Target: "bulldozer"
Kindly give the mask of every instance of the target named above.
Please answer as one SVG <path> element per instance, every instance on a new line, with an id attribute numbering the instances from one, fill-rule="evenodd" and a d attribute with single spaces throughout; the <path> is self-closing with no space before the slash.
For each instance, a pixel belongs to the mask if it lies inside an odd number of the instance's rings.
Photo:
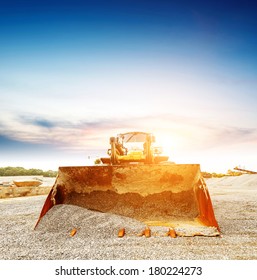
<path id="1" fill-rule="evenodd" d="M 140 132 L 127 132 L 110 138 L 110 147 L 107 151 L 108 157 L 101 157 L 101 164 L 90 166 L 59 167 L 57 178 L 43 206 L 36 226 L 47 212 L 54 206 L 58 204 L 70 204 L 80 206 L 94 211 L 107 212 L 132 218 L 144 223 L 148 227 L 166 227 L 181 233 L 180 236 L 192 236 L 196 235 L 215 236 L 220 235 L 220 230 L 216 220 L 210 196 L 206 185 L 201 173 L 199 164 L 177 164 L 168 161 L 169 157 L 164 155 L 161 147 L 155 145 L 155 137 L 152 133 Z M 125 232 L 123 228 L 118 235 L 123 236 Z"/>
<path id="2" fill-rule="evenodd" d="M 118 134 L 117 137 L 110 137 L 110 144 L 111 148 L 107 152 L 109 157 L 105 158 L 101 158 L 102 163 L 115 165 L 133 163 L 157 164 L 161 162 L 164 162 L 168 160 L 168 156 L 162 156 L 162 148 L 154 145 L 155 141 L 155 136 L 149 133 L 143 132 L 127 132 L 129 133 Z"/>

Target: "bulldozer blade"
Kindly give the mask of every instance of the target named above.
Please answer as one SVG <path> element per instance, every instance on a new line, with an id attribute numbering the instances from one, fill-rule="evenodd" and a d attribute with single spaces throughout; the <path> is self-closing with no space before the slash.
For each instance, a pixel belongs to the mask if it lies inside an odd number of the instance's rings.
<path id="1" fill-rule="evenodd" d="M 72 167 L 60 167 L 56 181 L 49 194 L 45 202 L 36 225 L 40 222 L 41 218 L 55 205 L 60 204 L 71 204 L 102 212 L 107 212 L 125 216 L 136 219 L 144 223 L 148 226 L 165 226 L 174 228 L 179 227 L 197 227 L 201 226 L 214 227 L 219 233 L 219 227 L 215 217 L 211 200 L 207 187 L 202 177 L 199 164 L 135 164 L 133 165 L 110 165 L 94 166 Z"/>

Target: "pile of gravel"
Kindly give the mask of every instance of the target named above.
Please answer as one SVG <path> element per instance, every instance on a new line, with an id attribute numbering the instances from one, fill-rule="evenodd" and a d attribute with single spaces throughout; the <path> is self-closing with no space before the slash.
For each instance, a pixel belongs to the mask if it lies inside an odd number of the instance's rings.
<path id="1" fill-rule="evenodd" d="M 78 235 L 82 238 L 88 238 L 93 236 L 96 238 L 108 238 L 117 237 L 118 231 L 123 228 L 127 229 L 126 230 L 126 235 L 132 235 L 141 232 L 145 229 L 145 224 L 131 218 L 126 217 L 113 214 L 105 213 L 98 212 L 89 210 L 78 206 L 62 204 L 61 205 L 57 205 L 50 209 L 47 213 L 42 219 L 36 229 L 37 230 L 43 232 L 52 232 L 65 233 L 69 234 L 75 228 L 77 231 L 76 235 Z"/>
<path id="2" fill-rule="evenodd" d="M 82 238 L 89 238 L 93 236 L 96 238 L 112 238 L 117 236 L 120 229 L 125 228 L 126 236 L 139 236 L 147 228 L 146 224 L 131 218 L 119 215 L 108 213 L 104 213 L 90 210 L 77 206 L 65 204 L 57 205 L 51 208 L 42 219 L 36 229 L 43 232 L 56 232 L 69 234 L 74 229 L 76 229 L 76 233 Z M 196 235 L 211 236 L 218 236 L 219 234 L 218 230 L 214 227 L 198 226 L 190 224 L 184 224 L 186 225 L 174 227 L 177 235 L 182 236 L 192 236 Z M 169 227 L 161 226 L 150 226 L 151 232 L 151 236 L 160 237 L 166 237 L 169 230 Z"/>

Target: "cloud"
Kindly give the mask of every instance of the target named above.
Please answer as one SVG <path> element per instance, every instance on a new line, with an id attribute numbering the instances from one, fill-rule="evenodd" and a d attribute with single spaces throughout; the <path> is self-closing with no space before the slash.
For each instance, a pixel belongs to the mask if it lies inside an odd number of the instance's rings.
<path id="1" fill-rule="evenodd" d="M 107 146 L 104 143 L 109 141 L 109 137 L 112 135 L 112 131 L 116 131 L 115 135 L 124 124 L 114 119 L 104 119 L 92 121 L 93 120 L 81 120 L 72 122 L 65 119 L 54 119 L 43 118 L 39 116 L 32 116 L 24 115 L 10 119 L 4 123 L 0 124 L 0 133 L 6 138 L 6 142 L 9 140 L 17 141 L 17 143 L 26 143 L 50 145 L 61 149 L 74 150 L 97 149 L 97 147 L 102 148 Z M 107 137 L 106 141 L 102 140 Z"/>
<path id="2" fill-rule="evenodd" d="M 158 115 L 148 115 L 136 116 L 132 118 L 121 117 L 117 118 L 107 118 L 91 120 L 84 119 L 72 122 L 65 119 L 50 119 L 39 116 L 21 116 L 16 118 L 14 122 L 10 122 L 0 125 L 0 132 L 2 136 L 1 146 L 9 144 L 13 148 L 31 144 L 31 147 L 40 147 L 41 144 L 45 147 L 52 147 L 55 149 L 75 151 L 96 150 L 107 149 L 109 145 L 109 137 L 114 136 L 119 133 L 131 131 L 142 131 L 151 132 L 157 135 L 158 141 L 158 134 L 165 135 L 167 142 L 172 142 L 176 138 L 178 149 L 182 149 L 203 150 L 229 147 L 232 145 L 252 144 L 257 143 L 257 128 L 240 128 L 242 127 L 224 125 L 219 122 L 213 122 L 199 118 L 191 118 L 186 116 L 173 114 L 160 114 Z"/>
<path id="3" fill-rule="evenodd" d="M 32 125 L 37 126 L 44 128 L 50 129 L 53 128 L 58 125 L 58 122 L 55 122 L 51 120 L 49 120 L 45 118 L 38 117 L 34 117 L 22 115 L 23 116 L 19 116 L 18 119 L 19 122 Z"/>
<path id="4" fill-rule="evenodd" d="M 196 149 L 203 150 L 221 148 L 230 148 L 231 146 L 242 145 L 247 145 L 249 144 L 257 146 L 257 127 L 245 127 L 233 125 L 229 125 L 224 122 L 216 120 L 210 120 L 202 118 L 171 114 L 161 114 L 156 116 L 146 116 L 136 119 L 136 123 L 147 124 L 147 128 L 156 128 L 156 131 L 171 137 L 178 137 L 178 141 L 183 142 L 182 147 L 189 149 Z"/>
<path id="5" fill-rule="evenodd" d="M 42 154 L 46 151 L 52 151 L 54 150 L 52 146 L 51 145 L 36 143 L 32 143 L 24 141 L 20 141 L 16 139 L 14 139 L 5 135 L 0 134 L 0 151 L 2 156 L 4 155 L 17 154 L 17 155 L 21 154 L 26 155 L 26 153 Z"/>
<path id="6" fill-rule="evenodd" d="M 50 121 L 43 119 L 38 119 L 34 120 L 34 125 L 43 127 L 44 128 L 51 128 L 55 127 L 56 124 Z"/>
<path id="7" fill-rule="evenodd" d="M 19 165 L 36 166 L 45 169 L 56 169 L 60 166 L 67 165 L 84 165 L 88 159 L 104 156 L 109 146 L 109 137 L 114 136 L 119 133 L 131 131 L 143 131 L 155 133 L 157 142 L 170 154 L 170 159 L 178 163 L 201 163 L 204 170 L 211 170 L 215 167 L 217 171 L 223 164 L 225 169 L 233 168 L 229 165 L 244 164 L 250 168 L 250 164 L 256 165 L 256 160 L 253 155 L 257 153 L 257 129 L 253 127 L 241 127 L 234 125 L 229 126 L 220 122 L 187 117 L 170 113 L 172 114 L 146 115 L 136 116 L 132 118 L 125 117 L 90 120 L 84 119 L 74 122 L 64 119 L 50 119 L 40 116 L 18 118 L 0 124 L 0 165 Z"/>
<path id="8" fill-rule="evenodd" d="M 227 127 L 227 126 L 222 128 L 215 130 L 217 131 L 213 134 L 216 135 L 216 142 L 218 142 L 222 145 L 229 145 L 245 143 L 245 144 L 250 143 L 256 143 L 257 146 L 257 130 L 256 128 L 252 128 L 232 127 Z"/>

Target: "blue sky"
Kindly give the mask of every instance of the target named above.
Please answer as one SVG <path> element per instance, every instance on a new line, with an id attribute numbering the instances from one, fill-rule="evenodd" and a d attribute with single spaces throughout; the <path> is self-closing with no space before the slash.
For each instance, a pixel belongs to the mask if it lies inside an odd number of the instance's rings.
<path id="1" fill-rule="evenodd" d="M 6 165 L 56 169 L 60 165 L 84 164 L 89 157 L 102 155 L 109 146 L 109 137 L 121 132 L 137 130 L 154 132 L 172 159 L 179 163 L 200 163 L 204 171 L 223 171 L 240 164 L 250 169 L 257 169 L 257 6 L 251 1 L 91 1 L 65 1 L 10 1 L 0 4 L 0 167 Z"/>

